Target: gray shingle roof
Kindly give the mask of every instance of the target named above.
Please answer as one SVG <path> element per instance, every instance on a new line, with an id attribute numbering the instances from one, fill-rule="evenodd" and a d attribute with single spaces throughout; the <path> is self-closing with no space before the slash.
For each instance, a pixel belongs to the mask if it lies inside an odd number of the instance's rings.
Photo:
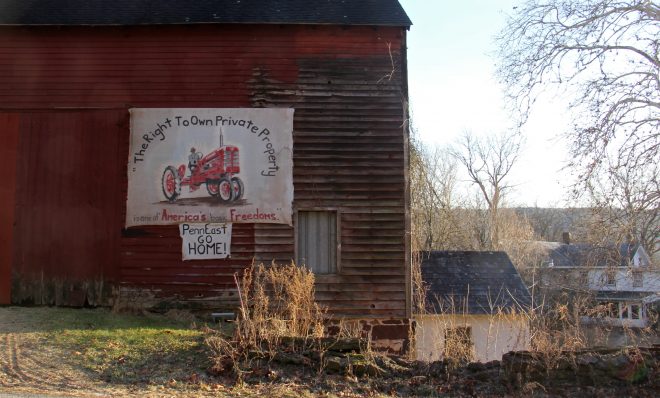
<path id="1" fill-rule="evenodd" d="M 531 297 L 527 288 L 506 253 L 502 252 L 450 251 L 434 251 L 422 253 L 422 263 L 421 267 L 422 279 L 427 286 L 426 302 L 428 311 L 432 313 L 446 313 L 450 311 L 460 314 L 491 314 L 496 313 L 500 310 L 507 313 L 527 310 L 531 305 Z"/>
<path id="2" fill-rule="evenodd" d="M 603 246 L 598 246 L 586 243 L 567 244 L 554 242 L 537 242 L 537 245 L 546 252 L 547 256 L 552 262 L 552 266 L 559 267 L 566 267 L 597 266 L 601 267 L 617 265 L 623 267 L 630 265 L 630 261 L 640 246 L 637 244 L 626 244 Z"/>
<path id="3" fill-rule="evenodd" d="M 0 25 L 148 25 L 171 24 L 237 23 L 316 24 L 367 25 L 382 26 L 398 26 L 407 27 L 411 25 L 410 20 L 397 0 L 0 0 Z"/>
<path id="4" fill-rule="evenodd" d="M 652 296 L 655 294 L 647 291 L 642 292 L 638 291 L 598 291 L 596 294 L 596 300 L 608 300 L 617 301 L 636 300 L 640 300 L 646 297 Z"/>

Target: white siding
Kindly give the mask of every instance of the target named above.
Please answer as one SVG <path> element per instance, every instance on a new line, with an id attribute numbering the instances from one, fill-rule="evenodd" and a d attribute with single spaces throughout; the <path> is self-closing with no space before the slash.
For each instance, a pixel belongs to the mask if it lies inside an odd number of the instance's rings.
<path id="1" fill-rule="evenodd" d="M 590 268 L 589 273 L 588 287 L 592 290 L 603 291 L 629 291 L 648 292 L 652 293 L 656 292 L 660 292 L 660 271 L 653 269 L 634 268 L 626 267 L 609 268 Z M 633 281 L 633 272 L 642 272 L 642 286 L 634 286 Z M 615 285 L 608 285 L 605 281 L 606 272 L 615 272 Z"/>
<path id="2" fill-rule="evenodd" d="M 530 335 L 528 323 L 524 315 L 425 315 L 416 318 L 417 323 L 415 335 L 415 349 L 416 359 L 426 361 L 433 361 L 442 359 L 444 351 L 444 338 L 446 329 L 458 327 L 470 327 L 472 331 L 471 339 L 474 344 L 475 361 L 484 362 L 501 359 L 502 355 L 510 351 L 527 350 L 530 346 Z"/>

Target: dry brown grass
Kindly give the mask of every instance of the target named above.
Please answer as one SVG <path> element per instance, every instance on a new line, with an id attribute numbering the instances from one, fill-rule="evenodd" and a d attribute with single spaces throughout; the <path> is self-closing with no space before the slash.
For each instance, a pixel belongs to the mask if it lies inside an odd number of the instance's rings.
<path id="1" fill-rule="evenodd" d="M 270 345 L 279 345 L 282 337 L 311 338 L 319 338 L 323 336 L 323 321 L 325 317 L 325 311 L 315 302 L 314 293 L 314 274 L 305 267 L 300 267 L 293 263 L 285 265 L 272 264 L 269 268 L 262 264 L 254 265 L 247 269 L 240 281 L 241 306 L 237 324 L 237 337 L 241 339 L 243 343 L 253 347 L 266 343 Z"/>
<path id="2" fill-rule="evenodd" d="M 285 265 L 272 264 L 268 267 L 262 264 L 252 264 L 236 282 L 241 301 L 234 334 L 230 337 L 214 334 L 205 340 L 213 352 L 213 370 L 221 374 L 231 370 L 239 381 L 253 362 L 263 359 L 271 360 L 284 352 L 300 352 L 311 349 L 323 350 L 321 342 L 324 334 L 325 309 L 318 305 L 314 298 L 314 274 L 305 267 L 300 267 L 293 263 Z"/>

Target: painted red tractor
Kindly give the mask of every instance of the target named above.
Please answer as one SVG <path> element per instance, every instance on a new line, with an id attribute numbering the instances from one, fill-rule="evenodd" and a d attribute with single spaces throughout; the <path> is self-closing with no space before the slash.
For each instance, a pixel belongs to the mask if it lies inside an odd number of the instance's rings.
<path id="1" fill-rule="evenodd" d="M 181 186 L 189 186 L 190 192 L 196 191 L 205 183 L 208 194 L 222 202 L 226 203 L 238 200 L 243 196 L 244 186 L 242 181 L 234 175 L 240 173 L 239 158 L 239 149 L 235 146 L 221 146 L 205 156 L 197 152 L 197 159 L 194 165 L 189 163 L 190 175 L 186 177 L 186 165 L 182 164 L 177 169 L 173 166 L 166 166 L 162 176 L 162 190 L 167 200 L 174 201 L 181 195 Z"/>

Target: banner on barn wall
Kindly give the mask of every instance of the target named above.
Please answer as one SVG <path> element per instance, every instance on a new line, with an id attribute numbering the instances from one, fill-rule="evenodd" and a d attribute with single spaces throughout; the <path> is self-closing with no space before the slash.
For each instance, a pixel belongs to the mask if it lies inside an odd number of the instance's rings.
<path id="1" fill-rule="evenodd" d="M 180 235 L 182 239 L 182 260 L 210 259 L 220 259 L 230 257 L 231 237 L 232 224 L 221 224 L 217 223 L 195 224 L 183 223 L 179 225 Z"/>
<path id="2" fill-rule="evenodd" d="M 292 164 L 292 147 L 293 109 L 260 108 L 230 109 L 210 108 L 196 109 L 134 108 L 130 110 L 131 130 L 128 164 L 128 184 L 126 226 L 179 224 L 184 223 L 278 223 L 291 225 L 293 193 Z"/>

